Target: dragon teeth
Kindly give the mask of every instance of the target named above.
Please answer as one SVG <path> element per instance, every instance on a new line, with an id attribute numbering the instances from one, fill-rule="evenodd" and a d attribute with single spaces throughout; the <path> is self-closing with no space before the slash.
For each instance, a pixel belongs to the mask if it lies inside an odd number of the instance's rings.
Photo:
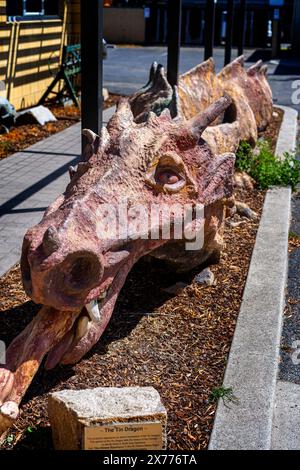
<path id="1" fill-rule="evenodd" d="M 92 321 L 99 323 L 101 321 L 101 317 L 99 309 L 97 300 L 94 300 L 85 305 L 86 310 L 87 310 L 90 317 Z"/>
<path id="2" fill-rule="evenodd" d="M 76 338 L 79 340 L 80 339 L 86 334 L 88 329 L 89 319 L 87 316 L 83 316 L 79 318 L 77 328 L 76 334 Z"/>
<path id="3" fill-rule="evenodd" d="M 92 301 L 85 305 L 87 311 L 92 321 L 99 323 L 101 320 L 101 316 L 97 300 L 92 300 Z M 107 291 L 104 291 L 103 293 L 99 295 L 99 300 L 101 301 L 105 299 L 107 295 Z"/>

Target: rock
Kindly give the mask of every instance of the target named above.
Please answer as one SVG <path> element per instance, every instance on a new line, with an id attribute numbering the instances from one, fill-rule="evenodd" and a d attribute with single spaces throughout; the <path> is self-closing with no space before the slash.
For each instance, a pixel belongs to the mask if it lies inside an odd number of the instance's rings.
<path id="1" fill-rule="evenodd" d="M 236 213 L 236 209 L 235 205 L 232 207 L 230 207 L 226 206 L 225 211 L 225 216 L 226 220 L 228 218 L 234 217 L 234 216 Z"/>
<path id="2" fill-rule="evenodd" d="M 241 216 L 243 216 L 249 219 L 256 219 L 258 218 L 258 214 L 250 208 L 247 204 L 237 201 L 236 202 L 236 207 L 237 213 Z"/>
<path id="3" fill-rule="evenodd" d="M 43 125 L 48 122 L 56 121 L 57 120 L 53 114 L 49 109 L 44 106 L 40 105 L 41 106 L 34 107 L 26 110 L 19 113 L 16 119 L 16 125 L 35 124 Z"/>
<path id="4" fill-rule="evenodd" d="M 194 277 L 194 281 L 199 284 L 204 284 L 208 286 L 210 286 L 214 284 L 215 282 L 215 277 L 212 271 L 208 268 L 206 268 Z"/>
<path id="5" fill-rule="evenodd" d="M 167 288 L 163 289 L 166 292 L 170 294 L 175 295 L 179 294 L 188 284 L 187 284 L 183 282 L 178 282 L 173 285 Z"/>
<path id="6" fill-rule="evenodd" d="M 16 111 L 14 107 L 6 98 L 2 97 L 0 97 L 0 125 L 4 127 L 2 127 L 2 132 L 0 133 L 6 133 L 5 129 L 8 131 L 15 123 L 15 122 L 17 115 Z"/>
<path id="7" fill-rule="evenodd" d="M 255 180 L 245 172 L 236 171 L 234 175 L 234 183 L 236 188 L 249 190 L 253 190 L 255 186 Z"/>
<path id="8" fill-rule="evenodd" d="M 246 223 L 246 221 L 244 220 L 237 221 L 229 220 L 230 221 L 226 221 L 226 223 L 229 227 L 234 228 L 239 227 L 241 225 Z"/>
<path id="9" fill-rule="evenodd" d="M 161 450 L 166 448 L 166 435 L 167 415 L 158 393 L 153 387 L 99 387 L 99 388 L 80 390 L 64 390 L 51 393 L 48 400 L 48 408 L 55 449 L 62 450 L 75 450 L 92 448 L 112 450 L 131 449 L 156 449 Z"/>
<path id="10" fill-rule="evenodd" d="M 0 134 L 5 134 L 9 133 L 9 129 L 5 126 L 2 124 L 0 124 Z"/>

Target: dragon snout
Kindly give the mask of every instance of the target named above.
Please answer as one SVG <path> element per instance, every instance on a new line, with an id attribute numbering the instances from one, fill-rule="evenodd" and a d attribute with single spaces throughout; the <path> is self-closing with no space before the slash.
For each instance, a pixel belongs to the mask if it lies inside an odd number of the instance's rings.
<path id="1" fill-rule="evenodd" d="M 59 240 L 57 232 L 54 227 L 49 227 L 40 239 L 40 243 L 35 243 L 34 237 L 29 236 L 24 239 L 21 261 L 21 268 L 24 288 L 26 292 L 35 302 L 56 307 L 59 297 L 66 307 L 72 308 L 81 303 L 89 292 L 100 283 L 104 272 L 104 260 L 102 254 L 97 252 L 93 247 L 77 247 Z"/>
<path id="2" fill-rule="evenodd" d="M 42 245 L 43 245 L 43 250 L 46 256 L 49 256 L 55 251 L 59 248 L 59 239 L 57 231 L 54 227 L 50 226 L 44 233 Z"/>

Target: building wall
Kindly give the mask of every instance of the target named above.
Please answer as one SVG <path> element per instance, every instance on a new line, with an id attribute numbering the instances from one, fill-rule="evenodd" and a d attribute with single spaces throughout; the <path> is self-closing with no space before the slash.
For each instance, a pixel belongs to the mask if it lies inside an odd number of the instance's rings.
<path id="1" fill-rule="evenodd" d="M 145 41 L 145 26 L 144 9 L 138 8 L 104 8 L 103 20 L 104 22 L 104 29 L 103 34 L 106 41 L 110 43 L 125 44 L 143 44 Z"/>
<path id="2" fill-rule="evenodd" d="M 5 91 L 0 93 L 6 96 L 15 107 L 19 109 L 35 105 L 53 79 L 52 74 L 56 74 L 61 58 L 63 44 L 71 43 L 77 32 L 73 30 L 72 18 L 80 0 L 61 0 L 61 18 L 48 20 L 20 21 L 8 23 L 6 13 L 6 0 L 0 0 L 0 80 L 5 81 Z"/>
<path id="3" fill-rule="evenodd" d="M 71 4 L 69 10 L 69 35 L 71 36 L 70 41 L 70 42 L 75 43 L 79 43 L 80 41 L 80 0 L 71 0 Z"/>
<path id="4" fill-rule="evenodd" d="M 106 41 L 110 43 L 123 44 L 143 44 L 145 41 L 145 27 L 144 10 L 141 8 L 104 8 L 103 13 L 103 35 Z M 80 0 L 72 0 L 72 9 L 70 17 L 72 24 L 72 33 L 74 38 L 79 42 L 80 34 Z"/>

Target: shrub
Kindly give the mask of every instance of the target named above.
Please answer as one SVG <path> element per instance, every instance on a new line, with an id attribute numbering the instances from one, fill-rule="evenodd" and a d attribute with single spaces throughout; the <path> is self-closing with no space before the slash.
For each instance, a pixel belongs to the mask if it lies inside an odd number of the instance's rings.
<path id="1" fill-rule="evenodd" d="M 296 156 L 296 151 L 292 153 L 285 152 L 284 157 L 282 160 L 277 157 L 273 154 L 267 141 L 259 141 L 255 150 L 254 151 L 247 142 L 241 142 L 236 154 L 236 168 L 249 174 L 258 184 L 261 189 L 265 189 L 275 185 L 286 186 L 291 186 L 294 191 L 300 179 L 300 163 Z"/>

